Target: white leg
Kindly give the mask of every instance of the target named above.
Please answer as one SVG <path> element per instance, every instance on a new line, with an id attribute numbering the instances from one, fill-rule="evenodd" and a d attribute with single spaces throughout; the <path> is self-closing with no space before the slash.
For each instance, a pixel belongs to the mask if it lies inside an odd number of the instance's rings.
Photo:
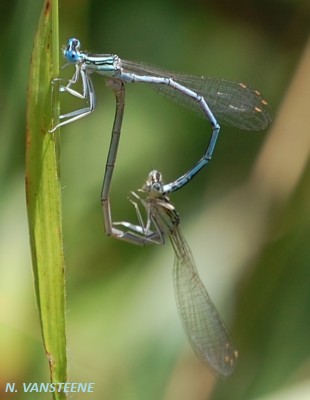
<path id="1" fill-rule="evenodd" d="M 140 245 L 142 246 L 152 244 L 156 244 L 163 245 L 165 242 L 164 232 L 161 231 L 157 223 L 156 219 L 153 218 L 151 214 L 151 204 L 139 196 L 135 192 L 131 192 L 131 195 L 135 198 L 133 199 L 129 198 L 129 200 L 133 205 L 135 209 L 138 221 L 140 225 L 136 225 L 125 221 L 117 222 L 112 222 L 112 231 L 111 235 L 116 238 L 126 241 L 130 243 Z M 143 206 L 146 212 L 146 222 L 144 222 L 140 208 L 138 202 Z M 120 230 L 117 230 L 118 234 L 116 235 L 113 234 L 113 230 L 115 226 L 120 226 L 127 229 L 125 230 L 121 230 L 121 234 L 119 234 Z"/>
<path id="2" fill-rule="evenodd" d="M 88 103 L 88 107 L 82 108 L 60 116 L 59 119 L 63 121 L 59 123 L 49 131 L 53 132 L 60 127 L 75 121 L 84 117 L 88 115 L 95 110 L 96 102 L 96 98 L 94 88 L 90 77 L 82 66 L 76 65 L 76 69 L 75 73 L 66 86 L 61 85 L 59 88 L 59 92 L 66 92 L 78 98 L 82 99 L 86 99 Z M 83 89 L 81 93 L 71 88 L 71 86 L 77 82 L 79 78 L 81 76 Z M 62 80 L 62 79 L 55 78 L 52 83 L 54 83 Z"/>

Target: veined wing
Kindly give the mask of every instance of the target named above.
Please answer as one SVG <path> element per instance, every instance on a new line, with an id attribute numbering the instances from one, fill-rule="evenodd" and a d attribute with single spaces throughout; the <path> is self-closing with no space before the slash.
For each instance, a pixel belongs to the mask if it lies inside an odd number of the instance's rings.
<path id="1" fill-rule="evenodd" d="M 203 97 L 217 120 L 221 124 L 233 126 L 245 130 L 263 130 L 268 126 L 272 119 L 272 115 L 270 107 L 257 90 L 252 89 L 241 83 L 215 78 L 186 75 L 175 73 L 141 63 L 122 60 L 122 65 L 125 71 L 141 75 L 171 78 L 180 84 L 192 90 Z M 176 103 L 198 112 L 201 116 L 205 116 L 204 112 L 196 101 L 180 91 L 176 90 L 170 86 L 163 84 L 152 84 L 160 92 Z"/>
<path id="2" fill-rule="evenodd" d="M 180 231 L 179 227 L 177 227 L 169 234 L 175 253 L 175 260 L 173 270 L 173 277 L 175 293 L 178 311 L 185 331 L 190 342 L 194 350 L 200 359 L 205 363 L 217 374 L 226 377 L 230 375 L 235 368 L 238 354 L 233 345 L 229 334 L 219 314 L 211 300 L 197 272 L 192 255 L 188 246 Z"/>

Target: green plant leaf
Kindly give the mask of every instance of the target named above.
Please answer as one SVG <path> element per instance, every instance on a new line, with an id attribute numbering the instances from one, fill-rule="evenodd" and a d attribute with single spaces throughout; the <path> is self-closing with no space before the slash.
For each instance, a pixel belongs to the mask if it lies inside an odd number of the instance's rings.
<path id="1" fill-rule="evenodd" d="M 28 91 L 26 153 L 26 190 L 30 239 L 36 295 L 44 344 L 49 363 L 51 382 L 66 382 L 67 370 L 66 352 L 64 264 L 62 238 L 61 213 L 61 196 L 59 176 L 59 162 L 57 136 L 48 132 L 51 127 L 52 109 L 59 110 L 56 103 L 58 99 L 54 100 L 51 108 L 51 80 L 58 72 L 58 2 L 54 0 L 45 0 L 43 6 L 38 28 L 35 38 L 31 64 Z M 57 391 L 53 393 L 55 399 L 66 399 L 65 393 Z"/>

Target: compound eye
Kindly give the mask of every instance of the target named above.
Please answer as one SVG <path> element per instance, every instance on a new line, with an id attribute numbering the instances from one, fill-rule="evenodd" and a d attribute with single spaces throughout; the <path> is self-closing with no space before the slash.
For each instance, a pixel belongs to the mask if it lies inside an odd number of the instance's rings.
<path id="1" fill-rule="evenodd" d="M 68 51 L 67 57 L 68 57 L 73 61 L 77 61 L 78 57 L 76 52 L 74 51 L 70 51 L 69 53 Z"/>
<path id="2" fill-rule="evenodd" d="M 65 49 L 63 53 L 64 55 L 64 56 L 69 63 L 74 63 L 78 61 L 79 59 L 78 55 L 76 51 L 72 51 L 72 50 Z"/>

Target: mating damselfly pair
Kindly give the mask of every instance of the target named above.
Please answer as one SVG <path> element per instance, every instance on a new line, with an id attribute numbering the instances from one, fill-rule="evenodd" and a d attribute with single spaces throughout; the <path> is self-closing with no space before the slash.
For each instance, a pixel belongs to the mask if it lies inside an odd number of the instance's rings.
<path id="1" fill-rule="evenodd" d="M 270 107 L 257 90 L 250 89 L 244 84 L 218 79 L 178 74 L 144 64 L 120 59 L 117 55 L 88 53 L 80 50 L 80 43 L 78 39 L 70 38 L 63 53 L 68 63 L 75 65 L 75 72 L 71 79 L 62 84 L 62 78 L 55 78 L 53 85 L 59 84 L 59 90 L 87 101 L 87 106 L 60 116 L 60 122 L 51 131 L 87 116 L 94 111 L 96 104 L 96 96 L 90 74 L 96 73 L 103 75 L 116 97 L 116 108 L 101 195 L 101 199 L 106 233 L 116 238 L 139 245 L 164 244 L 167 234 L 175 251 L 175 261 L 173 271 L 173 278 L 178 310 L 184 329 L 195 352 L 216 373 L 222 376 L 230 376 L 236 365 L 237 354 L 229 335 L 198 274 L 189 248 L 179 229 L 179 216 L 167 195 L 181 188 L 211 160 L 220 130 L 219 122 L 247 130 L 261 130 L 266 128 L 271 121 Z M 146 182 L 141 190 L 143 196 L 133 192 L 130 200 L 136 210 L 138 225 L 127 222 L 113 222 L 109 196 L 114 168 L 116 160 L 124 112 L 125 83 L 147 83 L 181 105 L 199 112 L 202 116 L 206 117 L 211 127 L 211 136 L 206 150 L 201 159 L 189 170 L 172 182 L 164 184 L 161 175 L 158 171 L 151 171 Z M 80 78 L 82 85 L 82 92 L 75 90 L 74 86 Z M 142 216 L 146 212 L 146 221 Z"/>

